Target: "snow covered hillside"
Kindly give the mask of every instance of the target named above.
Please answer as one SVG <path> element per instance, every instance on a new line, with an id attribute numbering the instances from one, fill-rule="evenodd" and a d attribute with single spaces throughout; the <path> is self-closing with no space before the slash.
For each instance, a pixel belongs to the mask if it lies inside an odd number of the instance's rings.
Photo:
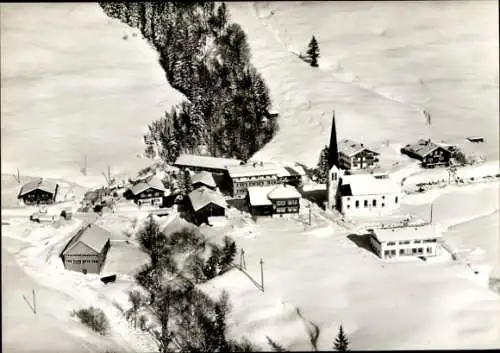
<path id="1" fill-rule="evenodd" d="M 498 3 L 493 1 L 453 2 L 372 3 L 292 2 L 231 3 L 229 7 L 234 21 L 240 24 L 248 35 L 254 65 L 259 69 L 271 90 L 274 108 L 280 113 L 279 125 L 280 129 L 276 137 L 257 154 L 256 158 L 279 158 L 297 160 L 309 165 L 315 165 L 321 148 L 329 141 L 332 110 L 336 110 L 338 134 L 341 138 L 346 137 L 377 145 L 387 140 L 404 144 L 429 135 L 436 140 L 460 139 L 464 143 L 463 136 L 476 135 L 486 136 L 489 147 L 487 153 L 489 159 L 498 159 L 498 93 Z M 320 48 L 319 69 L 310 67 L 292 53 L 304 52 L 313 33 L 318 40 Z M 424 107 L 432 114 L 432 129 L 428 129 L 421 111 Z"/>
<path id="2" fill-rule="evenodd" d="M 158 62 L 156 52 L 133 30 L 118 21 L 109 19 L 95 3 L 70 3 L 48 4 L 0 4 L 1 21 L 1 98 L 2 172 L 13 173 L 18 166 L 23 174 L 68 178 L 78 175 L 86 153 L 88 160 L 89 174 L 100 175 L 109 163 L 114 172 L 122 172 L 134 163 L 133 157 L 144 150 L 142 136 L 147 124 L 162 116 L 163 112 L 182 99 L 182 95 L 170 87 Z"/>

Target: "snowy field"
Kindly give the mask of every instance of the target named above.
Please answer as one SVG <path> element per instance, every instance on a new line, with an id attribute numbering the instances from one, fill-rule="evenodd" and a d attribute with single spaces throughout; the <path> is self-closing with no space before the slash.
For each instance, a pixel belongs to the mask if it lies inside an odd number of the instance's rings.
<path id="1" fill-rule="evenodd" d="M 247 32 L 254 64 L 268 82 L 276 111 L 280 112 L 278 135 L 254 157 L 315 165 L 321 148 L 329 141 L 332 109 L 336 111 L 338 135 L 360 140 L 380 151 L 383 169 L 402 168 L 393 175 L 409 185 L 446 177 L 441 170 L 422 173 L 413 162 L 398 153 L 402 145 L 423 137 L 465 144 L 464 136 L 481 135 L 488 141 L 481 147 L 490 162 L 480 172 L 498 172 L 498 11 L 496 2 L 468 2 L 357 3 L 303 2 L 229 3 L 232 18 Z M 314 207 L 310 227 L 306 208 L 298 220 L 253 221 L 231 209 L 228 224 L 201 230 L 217 239 L 229 234 L 246 252 L 247 276 L 236 269 L 204 285 L 210 294 L 228 288 L 233 303 L 231 334 L 245 335 L 268 350 L 266 335 L 292 349 L 330 349 L 339 324 L 343 324 L 354 349 L 468 348 L 500 348 L 500 299 L 471 269 L 446 257 L 425 263 L 418 260 L 400 263 L 382 262 L 359 241 Z M 24 179 L 29 175 L 63 179 L 64 193 L 80 198 L 86 188 L 104 183 L 101 173 L 110 164 L 113 173 L 134 173 L 151 162 L 133 157 L 143 151 L 142 133 L 147 125 L 183 97 L 168 85 L 152 48 L 132 29 L 106 17 L 96 4 L 73 4 L 1 5 L 1 97 L 2 173 L 14 173 L 18 167 Z M 152 341 L 130 328 L 120 311 L 127 306 L 126 292 L 134 286 L 131 275 L 146 257 L 126 235 L 148 214 L 127 202 L 119 205 L 115 215 L 107 214 L 98 222 L 114 234 L 114 246 L 103 272 L 122 274 L 113 286 L 104 286 L 96 276 L 65 272 L 57 255 L 75 221 L 57 229 L 25 223 L 32 208 L 17 208 L 18 186 L 11 175 L 2 174 L 2 217 L 13 219 L 13 225 L 2 225 L 2 275 L 5 279 L 3 300 L 4 348 L 17 347 L 21 351 L 44 350 L 42 338 L 53 337 L 59 351 L 152 351 Z M 422 194 L 406 195 L 402 209 L 425 219 L 433 202 L 434 220 L 446 228 L 445 239 L 454 250 L 466 252 L 491 266 L 491 276 L 499 278 L 498 181 L 434 189 Z M 92 304 L 101 307 L 115 323 L 110 338 L 98 337 L 70 317 L 67 311 Z M 311 68 L 293 54 L 303 50 L 314 33 L 321 49 L 320 70 Z M 39 315 L 34 316 L 22 298 L 34 287 L 40 295 Z M 185 223 L 172 216 L 162 220 L 164 228 L 180 229 Z M 258 291 L 260 257 L 265 265 L 265 293 Z M 427 128 L 421 111 L 424 107 L 432 113 L 432 129 Z M 84 153 L 88 158 L 89 176 L 80 175 Z M 19 346 L 27 331 L 34 340 Z M 477 171 L 464 170 L 464 177 L 475 176 Z"/>
<path id="2" fill-rule="evenodd" d="M 157 60 L 157 54 L 139 35 L 133 36 L 138 31 L 105 16 L 97 4 L 86 3 L 62 4 L 1 4 L 1 97 L 2 173 L 14 173 L 17 166 L 24 175 L 42 175 L 48 177 L 71 178 L 78 175 L 86 153 L 89 175 L 99 176 L 110 165 L 114 173 L 125 172 L 136 166 L 132 157 L 144 151 L 142 135 L 146 130 L 146 125 L 159 117 L 174 104 L 184 97 L 170 87 Z"/>
<path id="3" fill-rule="evenodd" d="M 342 138 L 358 139 L 367 144 L 378 145 L 387 140 L 404 144 L 428 136 L 438 140 L 464 140 L 463 136 L 478 135 L 486 137 L 489 146 L 488 155 L 489 159 L 498 159 L 498 73 L 498 5 L 495 1 L 450 2 L 372 3 L 290 2 L 233 3 L 229 6 L 232 18 L 242 26 L 248 36 L 252 52 L 252 61 L 268 83 L 275 108 L 280 114 L 278 136 L 258 153 L 257 157 L 292 159 L 311 165 L 316 164 L 320 149 L 329 141 L 332 111 L 336 111 L 338 135 Z M 320 45 L 319 70 L 308 66 L 292 53 L 303 52 L 314 33 Z M 429 131 L 421 111 L 424 107 L 432 114 L 432 127 Z M 304 141 L 308 141 L 308 147 L 304 149 Z"/>

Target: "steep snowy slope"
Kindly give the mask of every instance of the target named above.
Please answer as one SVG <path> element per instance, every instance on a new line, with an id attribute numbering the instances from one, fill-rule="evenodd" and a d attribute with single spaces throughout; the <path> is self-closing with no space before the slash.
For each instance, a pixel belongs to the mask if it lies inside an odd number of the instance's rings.
<path id="1" fill-rule="evenodd" d="M 270 86 L 275 108 L 280 112 L 280 131 L 274 140 L 255 157 L 297 159 L 310 165 L 316 163 L 320 148 L 328 142 L 332 111 L 336 110 L 338 134 L 343 137 L 348 137 L 376 145 L 386 140 L 405 144 L 418 138 L 430 136 L 438 140 L 457 139 L 464 144 L 463 136 L 475 134 L 485 136 L 489 142 L 487 153 L 490 159 L 498 159 L 498 19 L 497 2 L 481 2 L 440 3 L 439 2 L 402 4 L 390 3 L 275 2 L 251 3 L 230 3 L 231 17 L 242 26 L 248 35 L 254 62 Z M 319 69 L 311 68 L 292 53 L 304 52 L 313 33 L 319 41 L 321 55 Z M 421 111 L 424 107 L 432 113 L 432 128 L 428 129 Z"/>
<path id="2" fill-rule="evenodd" d="M 158 62 L 156 52 L 128 26 L 107 18 L 97 4 L 90 3 L 62 4 L 1 4 L 1 101 L 2 169 L 3 173 L 14 172 L 18 166 L 23 174 L 59 177 L 71 177 L 78 174 L 86 153 L 88 161 L 89 174 L 100 175 L 109 162 L 114 172 L 121 172 L 134 165 L 134 155 L 144 152 L 142 136 L 147 124 L 162 115 L 165 110 L 182 99 L 182 95 L 170 87 Z"/>

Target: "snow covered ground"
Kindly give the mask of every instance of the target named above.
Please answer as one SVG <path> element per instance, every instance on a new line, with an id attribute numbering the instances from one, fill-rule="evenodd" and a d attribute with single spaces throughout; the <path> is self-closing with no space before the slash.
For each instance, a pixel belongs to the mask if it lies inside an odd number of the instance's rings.
<path id="1" fill-rule="evenodd" d="M 498 11 L 496 2 L 479 1 L 454 3 L 430 2 L 405 4 L 304 2 L 230 3 L 231 16 L 247 33 L 255 65 L 269 84 L 275 108 L 280 114 L 278 135 L 254 157 L 261 160 L 272 159 L 315 165 L 321 148 L 328 143 L 332 110 L 336 111 L 339 137 L 358 139 L 382 152 L 381 165 L 408 184 L 442 177 L 442 170 L 422 174 L 413 162 L 398 153 L 402 145 L 423 137 L 462 143 L 464 135 L 486 136 L 485 152 L 492 172 L 498 167 Z M 499 348 L 500 300 L 466 265 L 451 261 L 382 263 L 369 249 L 313 206 L 312 226 L 308 226 L 308 210 L 304 208 L 299 220 L 251 220 L 232 208 L 229 223 L 201 229 L 216 239 L 229 234 L 246 253 L 247 274 L 234 270 L 204 285 L 209 293 L 228 288 L 233 304 L 231 334 L 244 335 L 267 348 L 266 335 L 292 349 L 330 349 L 339 324 L 343 323 L 354 349 L 457 348 Z M 133 157 L 143 151 L 142 136 L 146 125 L 183 97 L 167 84 L 154 51 L 129 27 L 107 18 L 95 4 L 1 4 L 2 172 L 13 173 L 18 166 L 22 175 L 63 178 L 79 185 L 71 191 L 78 194 L 105 181 L 101 173 L 110 163 L 113 173 L 133 173 L 151 162 Z M 97 277 L 64 272 L 56 254 L 65 241 L 65 226 L 49 232 L 50 226 L 24 225 L 29 208 L 15 210 L 18 187 L 11 176 L 2 175 L 2 215 L 15 219 L 13 226 L 2 226 L 2 256 L 6 250 L 16 255 L 18 266 L 8 254 L 1 259 L 9 301 L 4 303 L 8 328 L 3 344 L 14 348 L 28 331 L 39 349 L 45 347 L 34 338 L 49 335 L 61 343 L 60 351 L 92 351 L 109 347 L 121 351 L 152 350 L 152 341 L 127 326 L 120 309 L 127 306 L 126 292 L 133 287 L 131 273 L 145 258 L 124 233 L 133 230 L 130 220 L 140 223 L 148 212 L 126 203 L 116 208 L 117 215 L 105 215 L 100 222 L 117 236 L 105 273 L 123 271 L 122 280 L 105 287 Z M 434 203 L 434 220 L 447 227 L 445 238 L 452 248 L 469 252 L 492 266 L 492 276 L 498 277 L 498 182 L 441 188 L 403 198 L 404 209 L 424 218 Z M 95 337 L 77 322 L 68 319 L 67 311 L 92 304 L 100 306 L 115 323 L 110 340 Z M 294 55 L 306 46 L 314 33 L 321 49 L 320 70 L 311 68 Z M 38 287 L 47 309 L 34 319 L 21 297 L 42 282 L 48 287 Z M 432 112 L 432 129 L 428 129 L 420 111 L 424 108 Z M 265 292 L 259 292 L 261 256 L 264 260 Z M 86 153 L 88 158 L 89 177 L 78 174 Z M 185 225 L 172 216 L 163 221 L 173 229 Z M 21 276 L 19 265 L 30 277 Z"/>
<path id="2" fill-rule="evenodd" d="M 146 125 L 163 115 L 163 112 L 182 99 L 182 95 L 170 87 L 158 62 L 156 53 L 136 31 L 116 20 L 109 19 L 96 3 L 50 4 L 1 4 L 1 95 L 2 173 L 15 173 L 17 166 L 23 175 L 38 175 L 74 179 L 83 165 L 85 153 L 87 157 L 88 174 L 103 179 L 101 173 L 110 165 L 113 173 L 127 172 L 132 169 L 136 169 L 141 160 L 132 158 L 144 150 L 142 135 L 146 130 Z"/>

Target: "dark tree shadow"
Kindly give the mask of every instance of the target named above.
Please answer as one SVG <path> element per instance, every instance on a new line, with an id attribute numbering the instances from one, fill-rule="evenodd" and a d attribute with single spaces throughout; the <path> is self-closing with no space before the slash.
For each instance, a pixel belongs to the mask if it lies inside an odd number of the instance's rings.
<path id="1" fill-rule="evenodd" d="M 377 257 L 379 257 L 378 256 L 373 249 L 373 248 L 370 242 L 370 235 L 368 234 L 359 235 L 355 234 L 348 234 L 348 239 L 352 241 L 357 246 L 367 251 Z"/>
<path id="2" fill-rule="evenodd" d="M 327 195 L 326 190 L 314 190 L 308 191 L 300 190 L 300 192 L 303 198 L 306 199 L 311 202 L 317 204 L 320 208 L 324 209 L 325 208 L 324 203 L 325 203 L 327 199 Z"/>

